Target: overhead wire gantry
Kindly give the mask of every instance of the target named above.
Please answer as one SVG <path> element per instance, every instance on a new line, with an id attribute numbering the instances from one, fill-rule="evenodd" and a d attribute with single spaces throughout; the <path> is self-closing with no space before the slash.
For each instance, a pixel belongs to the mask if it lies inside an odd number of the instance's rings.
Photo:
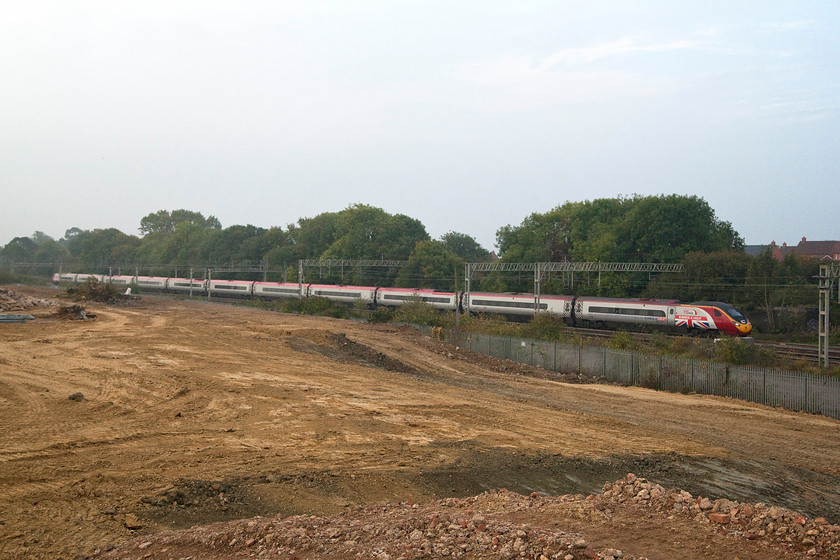
<path id="1" fill-rule="evenodd" d="M 600 286 L 601 272 L 646 272 L 650 273 L 673 272 L 684 272 L 684 264 L 672 263 L 643 263 L 621 262 L 561 262 L 519 263 L 493 262 L 489 263 L 466 263 L 465 268 L 465 293 L 469 295 L 471 279 L 474 272 L 534 272 L 534 304 L 536 313 L 540 307 L 540 288 L 543 274 L 550 272 L 598 272 Z"/>

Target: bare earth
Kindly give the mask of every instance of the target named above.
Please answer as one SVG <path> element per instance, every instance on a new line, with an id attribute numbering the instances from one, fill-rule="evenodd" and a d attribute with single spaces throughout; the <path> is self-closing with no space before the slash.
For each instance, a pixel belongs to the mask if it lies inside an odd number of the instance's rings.
<path id="1" fill-rule="evenodd" d="M 283 314 L 225 305 L 148 298 L 127 307 L 86 306 L 94 320 L 59 320 L 50 308 L 26 309 L 38 319 L 28 324 L 0 324 L 0 559 L 151 558 L 390 558 L 451 555 L 478 558 L 540 557 L 575 558 L 718 558 L 761 559 L 832 557 L 840 521 L 840 421 L 714 397 L 660 393 L 643 389 L 562 382 L 543 371 L 471 354 L 425 338 L 408 328 Z M 677 493 L 661 492 L 656 485 L 691 492 L 681 513 Z M 703 507 L 699 496 L 741 503 Z M 52 292 L 16 287 L 20 292 L 49 298 Z M 627 481 L 629 471 L 649 481 Z M 605 482 L 623 483 L 601 494 Z M 732 519 L 708 519 L 719 510 Z"/>

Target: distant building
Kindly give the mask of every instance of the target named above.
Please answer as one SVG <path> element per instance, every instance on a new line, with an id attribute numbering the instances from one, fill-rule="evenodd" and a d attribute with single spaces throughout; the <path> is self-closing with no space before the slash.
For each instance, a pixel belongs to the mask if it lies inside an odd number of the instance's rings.
<path id="1" fill-rule="evenodd" d="M 793 255 L 816 258 L 822 260 L 830 260 L 840 262 L 840 241 L 808 241 L 804 236 L 797 246 L 788 246 L 785 242 L 781 246 L 776 245 L 775 241 L 771 242 L 770 247 L 773 255 L 776 259 L 781 261 L 788 255 Z"/>
<path id="2" fill-rule="evenodd" d="M 744 249 L 747 254 L 753 257 L 758 256 L 761 252 L 769 247 L 768 245 L 744 245 Z"/>

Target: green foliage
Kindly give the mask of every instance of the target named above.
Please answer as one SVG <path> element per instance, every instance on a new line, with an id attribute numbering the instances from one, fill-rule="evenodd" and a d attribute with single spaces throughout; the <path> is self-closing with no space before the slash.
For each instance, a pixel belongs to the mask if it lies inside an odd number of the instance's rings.
<path id="1" fill-rule="evenodd" d="M 449 312 L 447 313 L 439 311 L 432 306 L 422 302 L 409 302 L 393 310 L 393 320 L 397 322 L 433 326 L 450 327 L 454 325 L 454 313 Z"/>
<path id="2" fill-rule="evenodd" d="M 516 330 L 520 333 L 516 336 L 540 340 L 557 341 L 565 341 L 570 339 L 572 335 L 570 330 L 562 318 L 548 313 L 540 313 L 535 316 L 532 321 L 521 323 L 516 325 Z"/>
<path id="3" fill-rule="evenodd" d="M 348 318 L 352 316 L 351 309 L 345 305 L 333 302 L 325 298 L 317 297 L 311 297 L 307 298 L 283 300 L 282 310 L 285 312 L 307 315 L 327 316 L 337 318 Z"/>
<path id="4" fill-rule="evenodd" d="M 726 337 L 715 340 L 714 351 L 714 357 L 719 361 L 734 365 L 740 365 L 755 364 L 760 362 L 760 348 L 754 344 L 746 342 L 743 339 L 731 337 Z"/>
<path id="5" fill-rule="evenodd" d="M 745 277 L 753 258 L 744 253 L 731 250 L 708 252 L 688 252 L 681 261 L 685 266 L 685 274 L 661 274 L 649 283 L 644 293 L 646 297 L 677 299 L 684 301 L 708 300 L 729 302 L 737 306 L 746 301 Z"/>
<path id="6" fill-rule="evenodd" d="M 696 196 L 669 195 L 661 196 L 633 197 L 630 210 L 618 225 L 620 251 L 630 260 L 646 262 L 679 262 L 685 254 L 694 251 L 714 251 L 732 249 L 743 250 L 743 241 L 728 222 L 719 221 L 706 201 Z M 630 258 L 635 254 L 638 258 Z"/>
<path id="7" fill-rule="evenodd" d="M 389 308 L 382 306 L 377 306 L 368 316 L 368 321 L 372 323 L 387 323 L 393 321 L 394 317 L 393 311 Z"/>
<path id="8" fill-rule="evenodd" d="M 327 259 L 407 259 L 418 242 L 430 239 L 424 227 L 419 221 L 400 214 L 390 215 L 381 209 L 366 205 L 356 204 L 339 213 L 336 222 L 336 239 L 321 257 Z"/>
<path id="9" fill-rule="evenodd" d="M 489 315 L 482 313 L 476 314 L 462 315 L 460 321 L 461 327 L 468 331 L 484 334 L 510 336 L 512 336 L 518 324 L 509 323 L 503 315 Z"/>
<path id="10" fill-rule="evenodd" d="M 87 271 L 97 271 L 110 265 L 128 264 L 136 262 L 136 254 L 141 242 L 136 236 L 129 236 L 114 228 L 85 231 L 76 235 L 68 245 L 68 250 L 81 268 Z"/>
<path id="11" fill-rule="evenodd" d="M 640 348 L 639 342 L 629 333 L 625 331 L 618 331 L 608 340 L 607 347 L 615 349 L 636 350 Z"/>
<path id="12" fill-rule="evenodd" d="M 448 251 L 456 255 L 465 262 L 484 262 L 489 259 L 490 253 L 479 244 L 473 237 L 466 234 L 451 231 L 441 236 L 440 241 Z"/>
<path id="13" fill-rule="evenodd" d="M 465 262 L 459 257 L 453 253 L 441 241 L 419 241 L 397 277 L 395 285 L 401 287 L 426 288 L 440 290 L 456 290 L 455 278 L 463 268 Z"/>
<path id="14" fill-rule="evenodd" d="M 17 284 L 40 285 L 44 285 L 46 282 L 45 277 L 28 274 L 0 270 L 0 285 L 5 284 Z"/>
<path id="15" fill-rule="evenodd" d="M 199 212 L 181 209 L 170 212 L 163 210 L 149 214 L 141 219 L 139 230 L 143 236 L 152 233 L 170 233 L 174 232 L 179 224 L 190 224 L 207 229 L 221 229 L 221 224 L 218 219 L 213 216 L 205 217 Z"/>
<path id="16" fill-rule="evenodd" d="M 659 262 L 679 262 L 685 254 L 694 251 L 743 250 L 743 241 L 728 222 L 719 221 L 706 201 L 695 196 L 664 195 L 575 202 L 568 202 L 544 214 L 533 214 L 524 220 L 520 226 L 505 226 L 497 231 L 497 242 L 504 261 L 511 262 L 554 262 L 566 260 L 586 261 Z"/>
<path id="17" fill-rule="evenodd" d="M 15 263 L 23 263 L 34 262 L 33 257 L 39 246 L 30 237 L 16 237 L 9 242 L 2 250 L 2 256 L 4 261 Z"/>

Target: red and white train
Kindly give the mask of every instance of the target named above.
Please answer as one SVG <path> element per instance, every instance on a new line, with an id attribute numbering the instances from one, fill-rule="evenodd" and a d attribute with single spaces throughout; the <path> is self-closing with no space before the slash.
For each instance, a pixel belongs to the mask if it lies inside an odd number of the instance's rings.
<path id="1" fill-rule="evenodd" d="M 144 290 L 219 297 L 299 298 L 322 297 L 335 302 L 356 303 L 372 306 L 398 307 L 408 302 L 423 302 L 442 310 L 460 310 L 466 313 L 487 313 L 518 317 L 533 316 L 537 313 L 548 313 L 561 317 L 571 326 L 604 326 L 641 328 L 690 333 L 721 333 L 733 336 L 747 336 L 752 330 L 751 322 L 733 306 L 724 302 L 702 301 L 686 304 L 676 300 L 633 298 L 609 298 L 584 296 L 540 295 L 516 293 L 470 292 L 447 292 L 427 289 L 267 282 L 230 280 L 202 280 L 198 279 L 140 276 L 76 274 L 54 274 L 54 283 L 83 283 L 89 279 L 125 286 L 135 285 Z"/>

